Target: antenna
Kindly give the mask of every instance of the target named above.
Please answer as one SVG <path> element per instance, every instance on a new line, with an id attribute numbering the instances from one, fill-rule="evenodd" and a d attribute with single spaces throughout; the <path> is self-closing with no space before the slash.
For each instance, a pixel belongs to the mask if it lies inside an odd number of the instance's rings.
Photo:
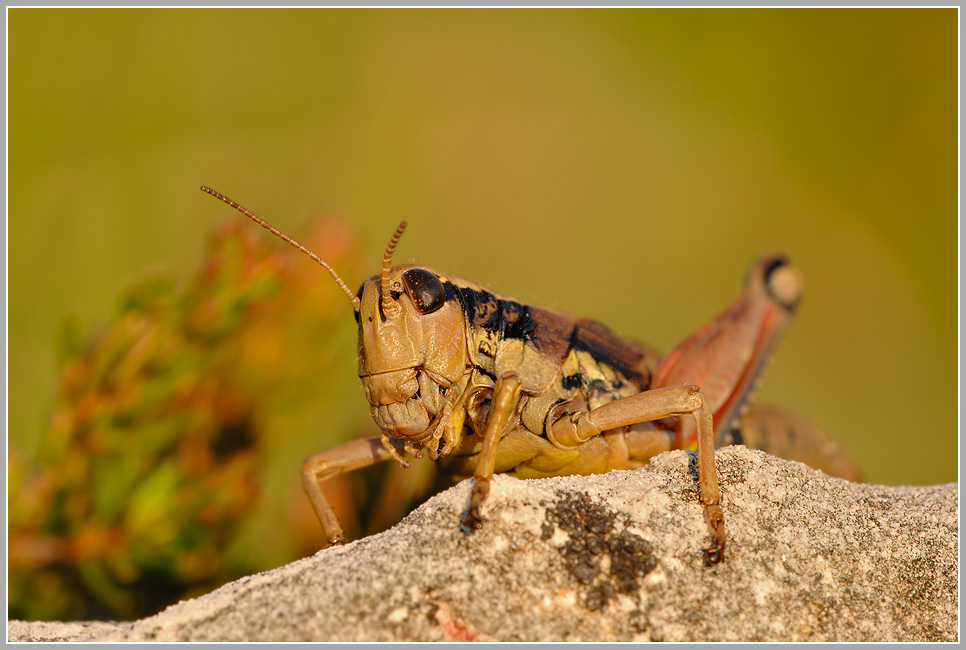
<path id="1" fill-rule="evenodd" d="M 332 267 L 314 253 L 284 233 L 275 228 L 241 205 L 207 186 L 201 186 L 201 190 L 234 208 L 261 226 L 307 255 L 327 270 L 348 298 L 355 312 L 359 312 L 361 303 L 358 297 L 356 297 Z M 397 231 L 397 235 L 391 245 L 392 249 L 401 232 Z"/>
<path id="2" fill-rule="evenodd" d="M 381 278 L 383 312 L 390 318 L 395 315 L 396 309 L 395 304 L 390 294 L 390 286 L 389 273 L 391 265 L 391 258 L 395 248 L 401 236 L 407 225 L 406 220 L 400 223 L 391 239 L 383 258 Z"/>

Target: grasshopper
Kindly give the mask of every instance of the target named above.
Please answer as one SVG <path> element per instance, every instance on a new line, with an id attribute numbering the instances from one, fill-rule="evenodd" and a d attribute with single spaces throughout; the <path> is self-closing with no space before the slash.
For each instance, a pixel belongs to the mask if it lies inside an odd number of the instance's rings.
<path id="1" fill-rule="evenodd" d="M 671 449 L 696 447 L 701 504 L 711 540 L 705 554 L 708 564 L 723 560 L 726 536 L 714 458 L 714 447 L 754 439 L 767 450 L 769 437 L 787 429 L 805 441 L 821 439 L 798 420 L 793 428 L 778 411 L 758 417 L 742 412 L 763 365 L 790 320 L 803 291 L 802 275 L 783 255 L 766 255 L 751 264 L 743 291 L 727 309 L 664 357 L 648 346 L 619 336 L 599 323 L 527 305 L 496 294 L 475 283 L 422 266 L 390 264 L 406 222 L 400 223 L 385 252 L 380 273 L 367 279 L 355 294 L 325 261 L 236 202 L 205 186 L 202 190 L 229 205 L 324 266 L 349 300 L 358 324 L 359 376 L 381 437 L 348 442 L 308 458 L 303 465 L 303 485 L 330 544 L 343 541 L 343 530 L 320 485 L 335 475 L 391 459 L 408 468 L 407 455 L 418 459 L 425 452 L 445 473 L 474 479 L 469 505 L 460 524 L 467 533 L 483 525 L 482 510 L 494 472 L 527 478 L 574 474 L 590 474 L 641 467 L 653 456 Z"/>

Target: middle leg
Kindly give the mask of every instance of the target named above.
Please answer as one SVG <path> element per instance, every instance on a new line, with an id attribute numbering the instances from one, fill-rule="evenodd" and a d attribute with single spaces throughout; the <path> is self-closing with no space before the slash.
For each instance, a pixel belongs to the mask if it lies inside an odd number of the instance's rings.
<path id="1" fill-rule="evenodd" d="M 646 391 L 605 404 L 589 411 L 567 412 L 566 405 L 553 409 L 548 416 L 546 429 L 548 437 L 556 447 L 573 448 L 606 431 L 629 425 L 658 420 L 669 416 L 692 414 L 697 430 L 697 451 L 701 500 L 705 508 L 705 516 L 714 541 L 707 552 L 708 563 L 717 563 L 722 559 L 725 543 L 724 517 L 720 502 L 720 494 L 714 461 L 714 442 L 713 419 L 708 401 L 695 385 L 667 387 Z"/>

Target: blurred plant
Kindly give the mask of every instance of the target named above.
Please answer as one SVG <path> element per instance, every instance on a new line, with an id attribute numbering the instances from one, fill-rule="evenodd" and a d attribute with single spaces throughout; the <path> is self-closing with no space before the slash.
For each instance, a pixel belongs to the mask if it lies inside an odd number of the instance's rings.
<path id="1" fill-rule="evenodd" d="M 304 256 L 245 222 L 232 222 L 212 236 L 203 267 L 180 294 L 167 276 L 148 277 L 123 292 L 114 322 L 102 333 L 86 341 L 76 321 L 66 320 L 61 332 L 59 382 L 54 408 L 35 459 L 11 449 L 8 458 L 8 617 L 29 619 L 134 618 L 148 615 L 179 599 L 201 594 L 239 576 L 273 567 L 319 549 L 322 532 L 299 486 L 302 458 L 373 430 L 354 375 L 355 327 L 342 292 Z M 369 532 L 391 525 L 408 508 L 412 490 L 425 483 L 425 470 L 404 477 L 390 467 L 331 481 L 326 491 L 352 533 L 360 534 L 359 521 L 370 521 Z M 352 278 L 356 246 L 352 231 L 338 221 L 319 221 L 304 242 Z"/>

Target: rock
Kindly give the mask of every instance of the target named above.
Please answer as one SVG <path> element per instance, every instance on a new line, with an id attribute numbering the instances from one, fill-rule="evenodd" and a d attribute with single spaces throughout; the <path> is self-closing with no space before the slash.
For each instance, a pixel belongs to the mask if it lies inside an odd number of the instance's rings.
<path id="1" fill-rule="evenodd" d="M 123 624 L 117 623 L 95 621 L 73 622 L 29 622 L 13 620 L 8 622 L 8 642 L 45 642 L 90 641 L 95 637 L 107 634 L 118 629 Z"/>
<path id="2" fill-rule="evenodd" d="M 707 567 L 703 552 L 710 540 L 699 502 L 695 454 L 681 450 L 662 454 L 642 469 L 588 477 L 566 477 L 523 481 L 497 475 L 484 511 L 484 527 L 469 536 L 459 530 L 459 517 L 468 502 L 471 483 L 466 481 L 428 501 L 389 531 L 321 552 L 275 570 L 245 578 L 137 622 L 77 628 L 73 640 L 120 641 L 448 641 L 958 641 L 958 485 L 895 487 L 852 483 L 743 447 L 729 447 L 716 452 L 728 540 L 724 563 Z M 8 640 L 46 640 L 87 624 L 13 623 L 8 624 Z"/>

